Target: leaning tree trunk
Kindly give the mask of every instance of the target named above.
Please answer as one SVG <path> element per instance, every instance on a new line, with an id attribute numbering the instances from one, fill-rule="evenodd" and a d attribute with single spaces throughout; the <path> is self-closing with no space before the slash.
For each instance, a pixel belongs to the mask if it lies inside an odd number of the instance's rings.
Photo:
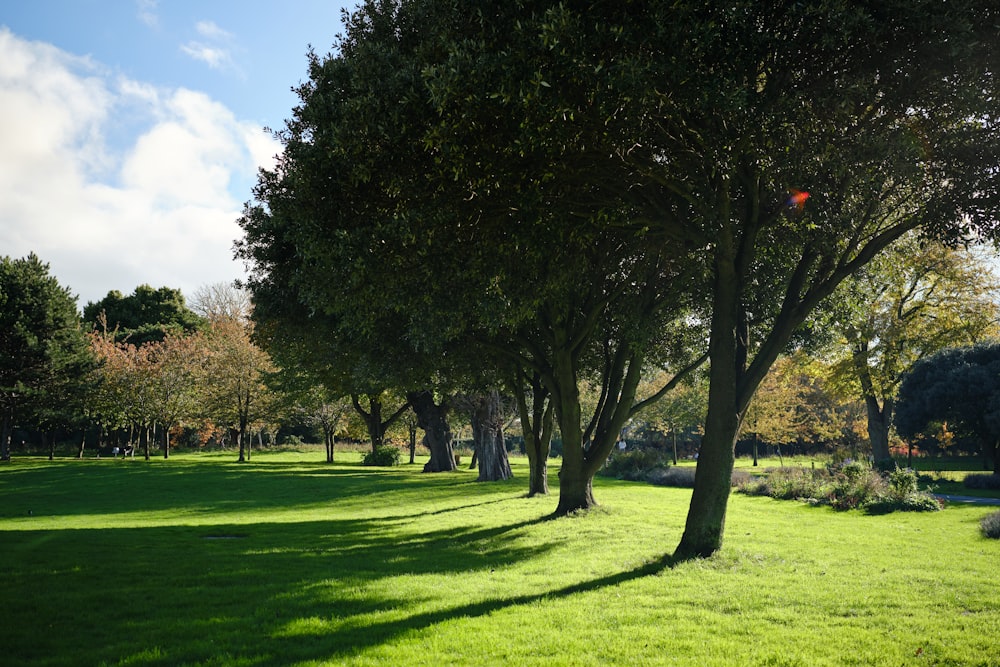
<path id="1" fill-rule="evenodd" d="M 436 405 L 431 391 L 412 392 L 407 396 L 417 418 L 418 426 L 425 431 L 424 442 L 430 451 L 430 459 L 423 468 L 423 472 L 444 472 L 456 469 L 451 432 L 447 420 L 448 409 L 446 404 Z"/>
<path id="2" fill-rule="evenodd" d="M 710 556 L 721 548 L 735 456 L 735 446 L 744 413 L 741 408 L 737 385 L 746 363 L 747 333 L 745 318 L 740 317 L 740 297 L 731 237 L 722 236 L 715 264 L 713 311 L 709 344 L 710 366 L 708 407 L 704 432 L 696 466 L 695 483 L 682 538 L 673 556 L 678 560 Z"/>
<path id="3" fill-rule="evenodd" d="M 499 392 L 495 389 L 485 394 L 475 397 L 471 423 L 476 450 L 478 454 L 479 472 L 478 481 L 501 481 L 512 477 L 504 439 Z"/>

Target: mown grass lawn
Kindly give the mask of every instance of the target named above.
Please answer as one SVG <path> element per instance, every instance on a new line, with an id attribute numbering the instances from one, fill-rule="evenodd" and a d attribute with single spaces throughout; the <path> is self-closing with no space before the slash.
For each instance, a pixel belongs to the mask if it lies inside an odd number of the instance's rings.
<path id="1" fill-rule="evenodd" d="M 715 558 L 670 566 L 661 559 L 680 539 L 690 491 L 597 479 L 595 491 L 602 508 L 579 516 L 548 521 L 556 497 L 525 499 L 526 462 L 514 460 L 515 481 L 479 484 L 471 471 L 423 476 L 418 465 L 387 469 L 362 469 L 355 454 L 327 467 L 320 452 L 259 454 L 248 464 L 235 464 L 230 455 L 178 455 L 167 461 L 17 459 L 0 467 L 0 664 L 65 665 L 410 665 L 1000 665 L 1000 542 L 980 537 L 978 521 L 996 507 L 951 506 L 939 513 L 872 516 L 740 495 L 731 498 L 725 548 Z"/>

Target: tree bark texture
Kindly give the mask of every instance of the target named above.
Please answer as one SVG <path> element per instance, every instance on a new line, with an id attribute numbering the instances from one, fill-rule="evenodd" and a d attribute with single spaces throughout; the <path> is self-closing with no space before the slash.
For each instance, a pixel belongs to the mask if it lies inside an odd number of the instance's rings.
<path id="1" fill-rule="evenodd" d="M 507 454 L 503 431 L 500 394 L 495 390 L 476 396 L 473 400 L 474 407 L 471 422 L 479 466 L 478 481 L 501 481 L 513 477 Z"/>
<path id="2" fill-rule="evenodd" d="M 446 403 L 436 404 L 432 393 L 426 390 L 408 394 L 408 399 L 417 417 L 418 426 L 425 431 L 424 442 L 430 452 L 430 459 L 423 468 L 423 472 L 444 472 L 456 469 L 451 431 L 447 421 L 448 407 Z"/>

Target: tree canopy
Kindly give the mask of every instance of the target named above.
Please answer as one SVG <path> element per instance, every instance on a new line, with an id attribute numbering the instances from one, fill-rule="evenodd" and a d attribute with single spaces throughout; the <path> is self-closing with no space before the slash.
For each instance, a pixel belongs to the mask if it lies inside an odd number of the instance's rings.
<path id="1" fill-rule="evenodd" d="M 997 455 L 997 448 L 1000 441 L 1000 344 L 992 343 L 970 347 L 946 349 L 917 362 L 904 377 L 900 386 L 895 424 L 898 431 L 903 437 L 916 438 L 933 422 L 946 422 L 951 431 L 978 439 L 985 459 L 993 464 L 994 472 L 1000 475 L 1000 462 Z"/>
<path id="2" fill-rule="evenodd" d="M 833 327 L 841 337 L 832 379 L 865 401 L 872 452 L 876 461 L 890 459 L 889 434 L 898 386 L 903 374 L 917 360 L 946 347 L 974 344 L 996 334 L 1000 311 L 997 301 L 999 283 L 981 250 L 953 249 L 936 243 L 922 242 L 910 234 L 841 285 L 834 297 L 831 311 Z"/>
<path id="3" fill-rule="evenodd" d="M 137 346 L 149 341 L 161 341 L 169 334 L 179 334 L 190 333 L 203 327 L 206 322 L 187 307 L 184 297 L 180 290 L 167 287 L 154 288 L 145 284 L 136 287 L 132 294 L 126 296 L 116 290 L 112 290 L 102 299 L 96 302 L 89 302 L 83 309 L 83 320 L 93 328 L 107 327 L 108 331 L 114 331 L 117 341 L 127 341 Z"/>
<path id="4" fill-rule="evenodd" d="M 588 474 L 602 462 L 632 412 L 640 374 L 651 357 L 674 357 L 677 377 L 706 349 L 711 358 L 707 417 L 691 506 L 677 558 L 707 555 L 721 547 L 736 437 L 757 386 L 808 316 L 846 279 L 910 230 L 951 243 L 994 234 L 1000 196 L 996 73 L 1000 65 L 994 32 L 1000 9 L 985 0 L 798 4 L 741 0 L 727 3 L 493 2 L 471 9 L 448 0 L 365 3 L 352 17 L 334 55 L 310 58 L 310 80 L 299 91 L 302 102 L 279 137 L 286 147 L 274 172 L 264 172 L 240 222 L 246 234 L 238 253 L 251 263 L 254 295 L 348 322 L 346 330 L 374 339 L 391 335 L 415 348 L 443 354 L 461 340 L 539 376 L 552 398 L 564 443 L 560 511 L 592 505 Z M 602 400 L 590 418 L 581 413 L 578 385 L 588 371 L 602 378 Z M 381 328 L 389 312 L 396 329 Z"/>
<path id="5" fill-rule="evenodd" d="M 9 459 L 11 430 L 17 411 L 34 410 L 39 423 L 45 421 L 45 414 L 63 410 L 77 402 L 71 400 L 91 361 L 85 337 L 82 332 L 76 308 L 76 298 L 49 273 L 49 267 L 33 253 L 22 259 L 0 258 L 0 409 L 2 413 L 2 430 L 0 434 L 0 459 Z"/>

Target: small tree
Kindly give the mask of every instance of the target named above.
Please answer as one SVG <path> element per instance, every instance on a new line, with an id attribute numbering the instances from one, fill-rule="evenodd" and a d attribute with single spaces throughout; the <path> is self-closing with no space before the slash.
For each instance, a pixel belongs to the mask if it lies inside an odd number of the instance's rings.
<path id="1" fill-rule="evenodd" d="M 210 330 L 204 338 L 204 363 L 200 371 L 201 387 L 209 414 L 223 425 L 235 430 L 239 441 L 239 462 L 249 458 L 249 428 L 252 423 L 266 417 L 272 400 L 272 393 L 266 384 L 266 378 L 277 370 L 267 353 L 256 345 L 251 338 L 252 326 L 248 320 L 221 316 L 211 321 Z"/>

